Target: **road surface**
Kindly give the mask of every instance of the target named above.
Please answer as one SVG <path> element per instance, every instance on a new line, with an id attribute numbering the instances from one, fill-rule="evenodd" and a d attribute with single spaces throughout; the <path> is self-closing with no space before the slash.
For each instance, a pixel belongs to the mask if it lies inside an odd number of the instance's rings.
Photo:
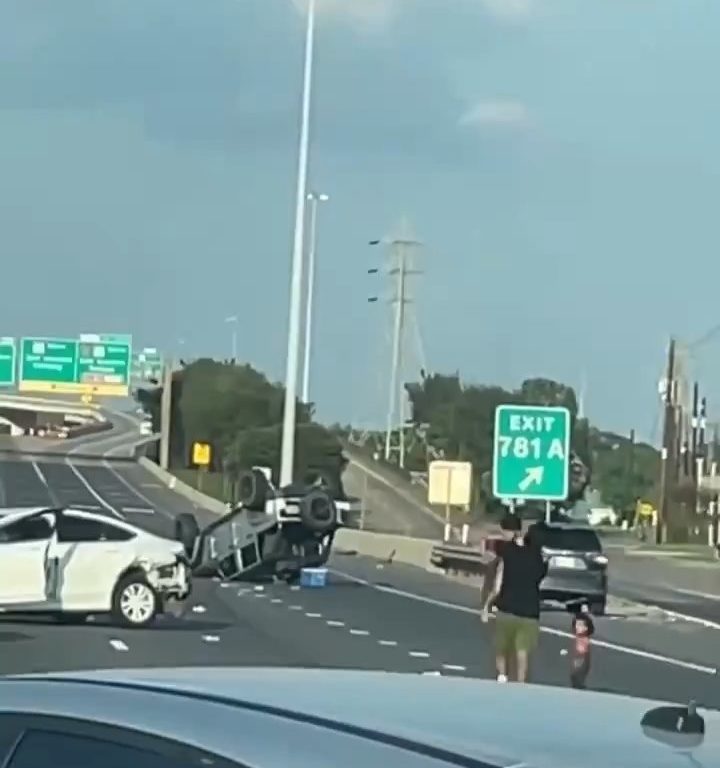
<path id="1" fill-rule="evenodd" d="M 100 617 L 84 626 L 62 626 L 44 618 L 18 621 L 6 616 L 0 623 L 0 673 L 87 668 L 177 666 L 198 664 L 336 667 L 487 677 L 492 675 L 492 625 L 481 625 L 477 610 L 477 590 L 410 566 L 380 564 L 363 557 L 334 556 L 329 587 L 319 590 L 304 590 L 281 584 L 262 587 L 200 579 L 183 611 L 163 617 L 154 628 L 139 630 L 120 629 Z M 599 619 L 591 682 L 593 688 L 678 701 L 693 699 L 720 708 L 720 688 L 716 672 L 719 630 L 675 619 L 657 611 L 645 611 L 612 602 L 615 615 Z M 134 463 L 111 458 L 97 459 L 9 454 L 0 463 L 0 501 L 5 505 L 64 504 L 96 509 L 113 516 L 122 515 L 130 521 L 158 533 L 171 534 L 174 515 L 190 509 L 209 519 Z M 568 679 L 569 618 L 564 614 L 549 612 L 542 617 L 544 627 L 532 674 L 536 682 L 566 686 Z"/>

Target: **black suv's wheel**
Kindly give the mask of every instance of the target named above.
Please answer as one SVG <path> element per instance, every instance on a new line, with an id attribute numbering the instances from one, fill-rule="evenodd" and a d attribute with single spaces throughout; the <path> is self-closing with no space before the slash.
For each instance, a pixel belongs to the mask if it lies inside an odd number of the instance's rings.
<path id="1" fill-rule="evenodd" d="M 337 522 L 337 511 L 333 499 L 325 492 L 321 490 L 313 490 L 300 500 L 299 507 L 301 521 L 306 528 L 315 533 L 326 533 L 333 529 Z"/>
<path id="2" fill-rule="evenodd" d="M 270 486 L 267 478 L 261 470 L 256 469 L 240 474 L 238 485 L 238 500 L 244 508 L 254 511 L 264 511 L 266 503 L 270 495 Z"/>

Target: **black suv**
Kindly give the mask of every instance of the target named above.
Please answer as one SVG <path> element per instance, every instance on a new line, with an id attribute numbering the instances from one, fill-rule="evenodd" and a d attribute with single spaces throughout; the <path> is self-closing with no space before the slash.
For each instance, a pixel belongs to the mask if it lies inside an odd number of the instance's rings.
<path id="1" fill-rule="evenodd" d="M 608 582 L 607 571 L 608 559 L 603 553 L 599 537 L 593 529 L 576 525 L 539 523 L 531 528 L 537 541 L 542 547 L 543 555 L 548 565 L 547 575 L 541 584 L 541 599 L 572 604 L 570 603 L 587 604 L 593 614 L 598 615 L 604 614 L 606 609 Z"/>

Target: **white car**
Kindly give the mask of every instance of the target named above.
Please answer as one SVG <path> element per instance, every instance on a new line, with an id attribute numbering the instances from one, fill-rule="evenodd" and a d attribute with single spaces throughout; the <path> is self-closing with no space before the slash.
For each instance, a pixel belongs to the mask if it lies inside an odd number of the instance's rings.
<path id="1" fill-rule="evenodd" d="M 65 621 L 82 623 L 89 615 L 108 613 L 125 626 L 148 626 L 164 608 L 167 599 L 184 600 L 191 591 L 191 576 L 182 543 L 153 535 L 122 520 L 91 512 L 73 509 L 23 508 L 0 510 L 0 611 L 15 613 L 50 613 Z"/>

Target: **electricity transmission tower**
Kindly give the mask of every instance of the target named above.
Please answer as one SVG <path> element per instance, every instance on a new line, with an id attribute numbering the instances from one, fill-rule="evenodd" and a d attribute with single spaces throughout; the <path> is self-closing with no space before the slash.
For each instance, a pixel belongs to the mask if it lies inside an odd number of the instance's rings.
<path id="1" fill-rule="evenodd" d="M 392 346 L 386 419 L 384 457 L 389 461 L 393 455 L 397 454 L 399 467 L 404 467 L 406 448 L 407 394 L 405 387 L 409 371 L 411 338 L 408 330 L 415 329 L 414 341 L 420 361 L 421 371 L 425 368 L 424 353 L 409 283 L 411 277 L 423 274 L 416 266 L 418 248 L 422 247 L 422 243 L 412 237 L 408 222 L 403 221 L 397 237 L 371 241 L 370 245 L 385 245 L 388 251 L 387 265 L 383 272 L 392 279 L 393 287 L 389 303 L 393 310 Z M 417 379 L 417 372 L 413 372 L 412 379 Z M 374 269 L 371 273 L 382 271 Z M 374 296 L 370 301 L 378 300 Z"/>

